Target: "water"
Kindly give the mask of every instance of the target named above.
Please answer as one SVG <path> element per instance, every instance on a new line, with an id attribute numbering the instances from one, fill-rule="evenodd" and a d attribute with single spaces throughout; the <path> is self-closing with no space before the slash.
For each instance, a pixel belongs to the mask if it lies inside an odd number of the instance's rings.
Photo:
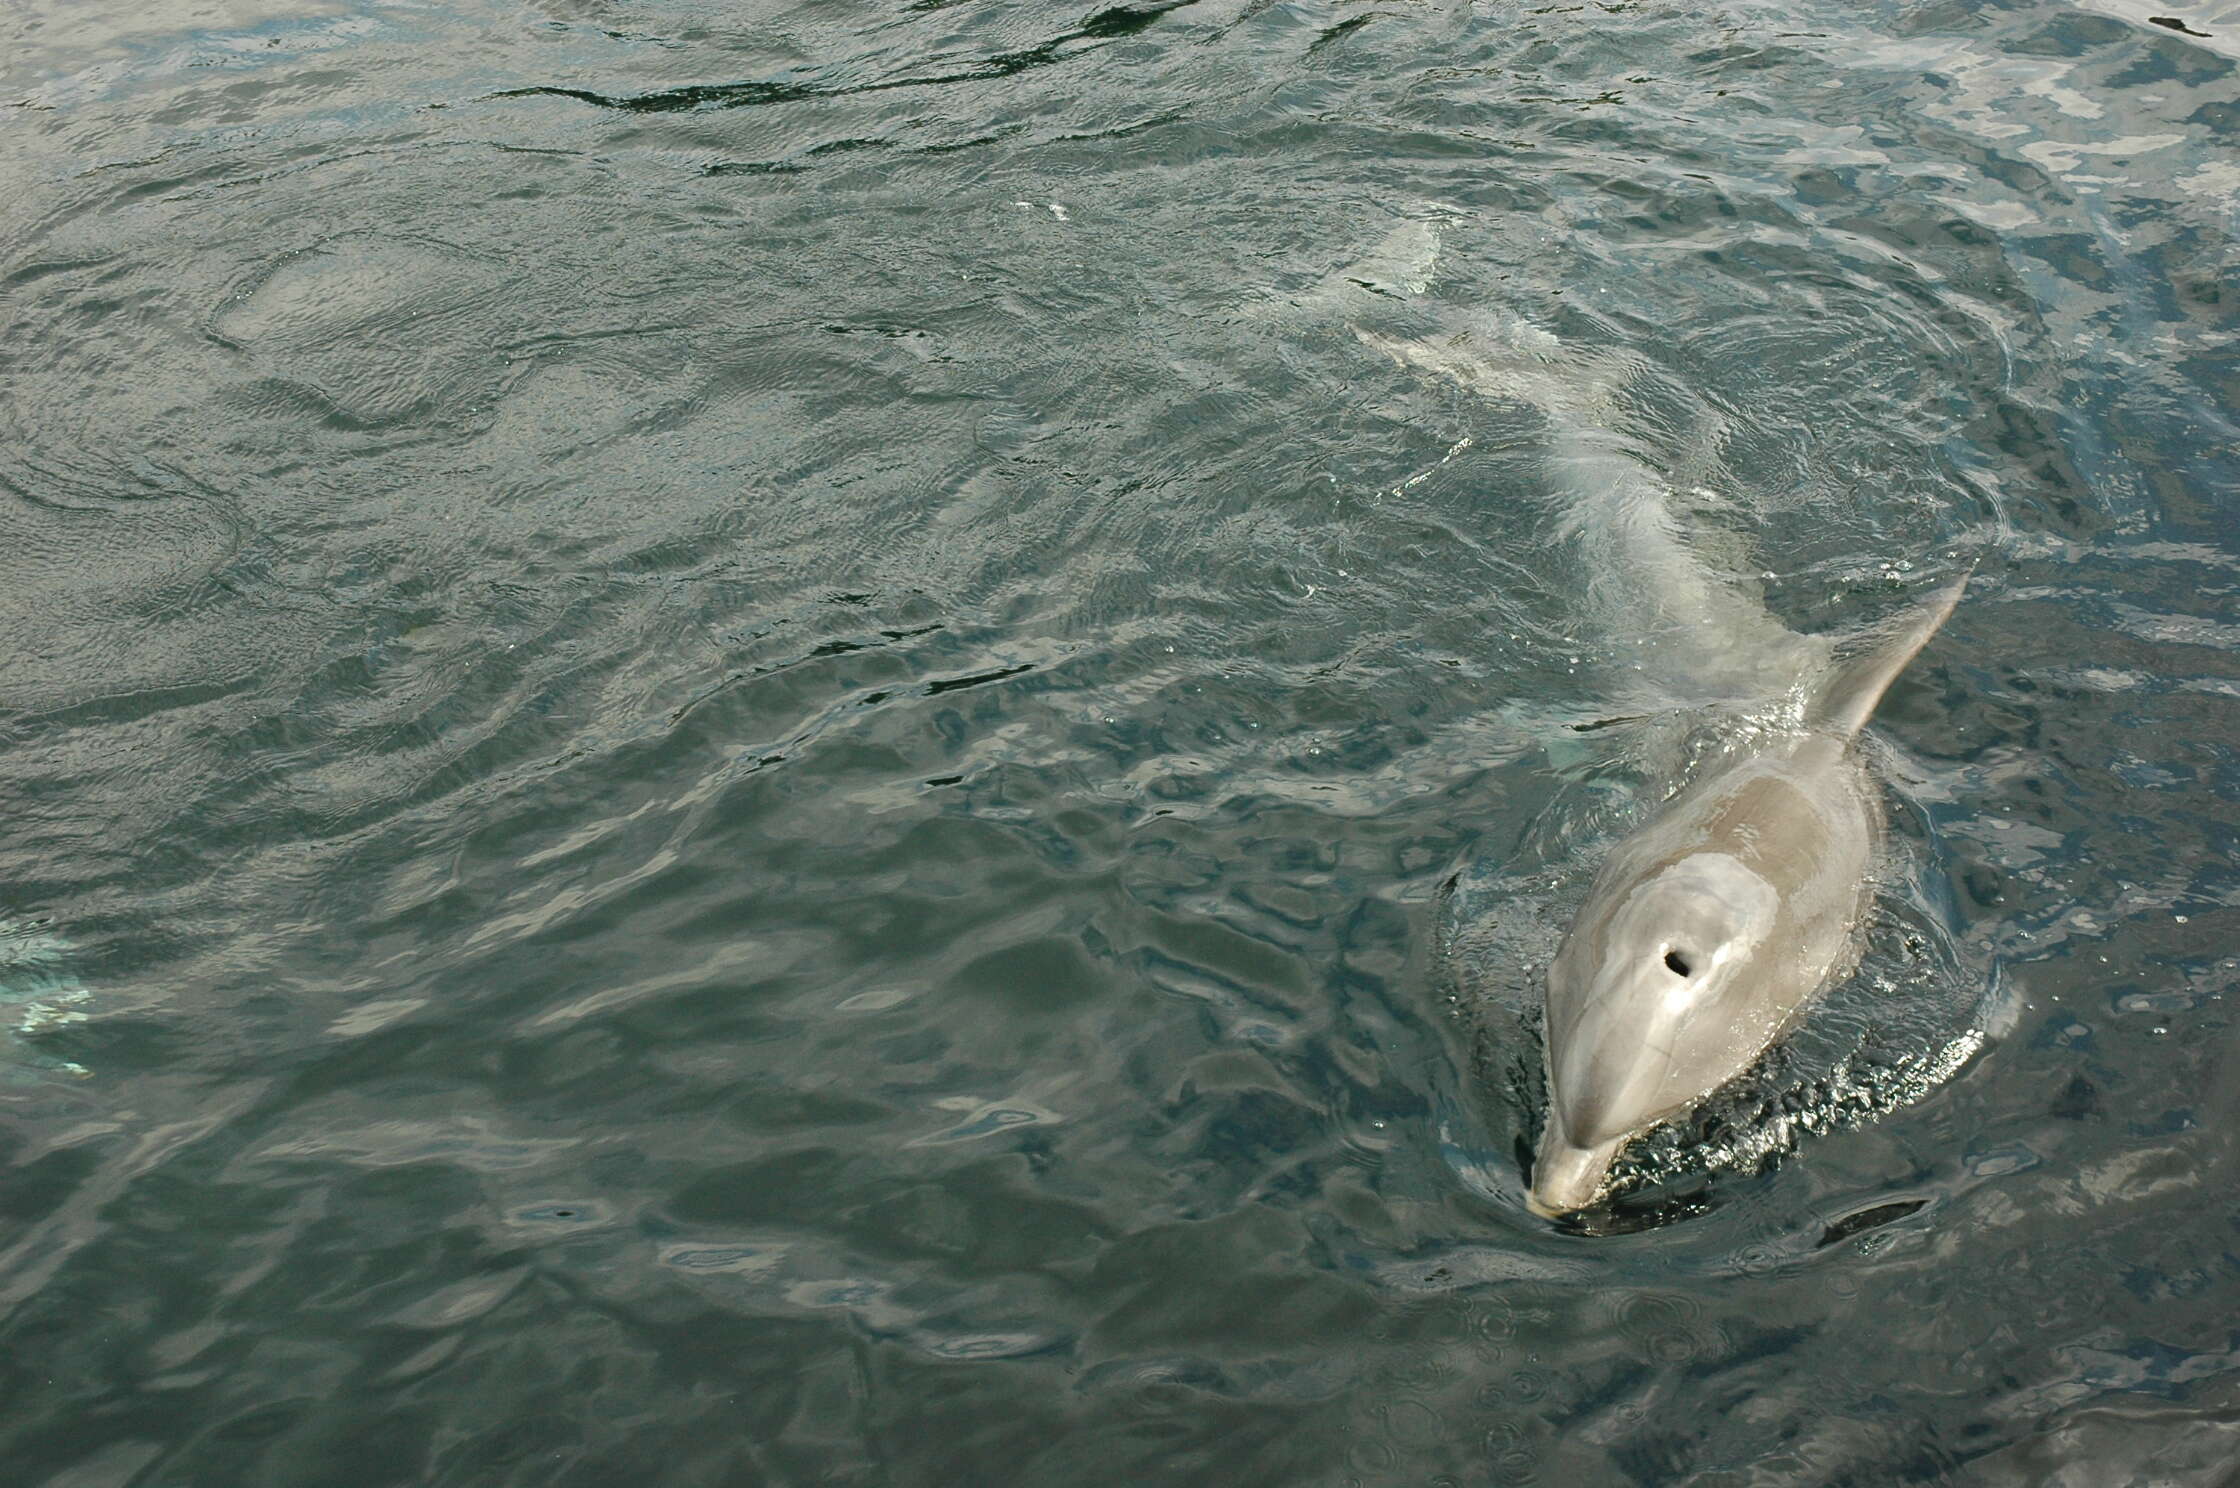
<path id="1" fill-rule="evenodd" d="M 2216 1484 L 2240 1445 L 2240 1063 L 2230 1051 L 2240 922 L 2234 259 L 2240 15 L 2226 6 L 1183 6 L 801 5 L 24 0 L 0 24 L 0 1055 L 0 1449 L 27 1485 L 809 1483 Z M 1524 1214 L 1514 1146 L 1534 1122 L 1529 967 L 1658 773 L 1624 713 L 1628 638 L 1606 632 L 1533 408 L 1397 363 L 1355 334 L 1443 335 L 1500 314 L 1611 368 L 1627 435 L 1800 630 L 1867 622 L 1979 552 L 1977 588 L 1879 717 L 1896 842 L 1863 969 L 1795 1054 L 1820 1091 L 1738 1166 L 1666 1142 L 1666 1208 L 1593 1237 Z M 1436 226 L 1436 265 L 1344 271 L 1410 223 Z M 1823 1078 L 1878 1037 L 1886 1076 Z"/>

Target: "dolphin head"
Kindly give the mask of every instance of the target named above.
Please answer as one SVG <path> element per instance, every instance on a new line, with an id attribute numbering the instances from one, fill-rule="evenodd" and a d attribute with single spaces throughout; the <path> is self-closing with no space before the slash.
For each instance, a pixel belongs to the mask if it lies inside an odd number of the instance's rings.
<path id="1" fill-rule="evenodd" d="M 1733 855 L 1704 850 L 1597 889 L 1550 969 L 1548 1043 L 1549 1115 L 1531 1196 L 1532 1207 L 1550 1215 L 1584 1208 L 1602 1188 L 1611 1159 L 1627 1139 L 1688 1106 L 1750 1065 L 1779 1027 L 1785 1012 L 1813 988 L 1787 996 L 1782 983 L 1812 977 L 1808 969 L 1780 964 L 1782 896 L 1760 873 Z"/>

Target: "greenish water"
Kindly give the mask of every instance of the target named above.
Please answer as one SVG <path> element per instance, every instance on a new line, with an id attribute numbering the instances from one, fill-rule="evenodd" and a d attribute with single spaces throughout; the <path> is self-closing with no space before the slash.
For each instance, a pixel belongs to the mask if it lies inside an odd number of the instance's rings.
<path id="1" fill-rule="evenodd" d="M 0 22 L 0 1456 L 24 1485 L 747 1484 L 2223 1484 L 2240 1444 L 2240 875 L 2240 438 L 2234 430 L 2240 11 L 2061 5 L 990 5 L 25 0 Z M 1518 1148 L 1535 1128 L 1533 977 L 1606 845 L 1659 788 L 1615 681 L 1626 653 L 1552 504 L 1544 416 L 1395 364 L 1350 329 L 1372 311 L 1421 336 L 1497 311 L 1619 366 L 1626 428 L 1802 630 L 1862 623 L 1978 553 L 1977 587 L 1878 721 L 1897 847 L 1859 976 L 1802 1036 L 1807 1091 L 1762 1171 L 1668 1139 L 1653 1204 L 1605 1236 L 1550 1228 L 1522 1210 Z M 1344 271 L 1411 223 L 1440 241 L 1420 289 Z M 1891 1077 L 1829 1080 L 1863 1046 Z"/>

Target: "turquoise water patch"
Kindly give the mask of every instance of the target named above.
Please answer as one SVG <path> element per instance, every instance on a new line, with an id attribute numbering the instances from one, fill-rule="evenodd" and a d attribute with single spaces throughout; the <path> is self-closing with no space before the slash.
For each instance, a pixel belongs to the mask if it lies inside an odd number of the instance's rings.
<path id="1" fill-rule="evenodd" d="M 21 1084 L 56 1075 L 84 1078 L 92 1073 L 84 1065 L 40 1050 L 38 1042 L 43 1035 L 86 1018 L 80 1007 L 91 996 L 73 968 L 74 944 L 52 931 L 44 921 L 0 918 L 0 1017 L 4 1017 L 5 1038 L 0 1038 L 0 1079 Z"/>

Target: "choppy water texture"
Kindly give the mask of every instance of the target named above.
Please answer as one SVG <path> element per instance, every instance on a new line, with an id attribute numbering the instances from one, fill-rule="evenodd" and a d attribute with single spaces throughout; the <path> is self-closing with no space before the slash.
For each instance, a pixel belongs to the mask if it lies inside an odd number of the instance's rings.
<path id="1" fill-rule="evenodd" d="M 22 0 L 0 29 L 0 1459 L 23 1485 L 732 1484 L 2214 1484 L 2240 1450 L 2240 830 L 2240 457 L 2234 424 L 2240 12 L 2222 4 L 1956 5 L 976 4 Z M 1545 411 L 1396 361 L 1360 335 L 1442 335 L 1500 314 L 1613 369 L 1612 418 L 1795 628 L 1831 632 L 1888 613 L 1974 551 L 1976 590 L 1882 710 L 1876 747 L 1896 829 L 1862 974 L 1835 995 L 1756 1116 L 1664 1137 L 1641 1171 L 1668 1205 L 1596 1237 L 1526 1216 L 1516 1153 L 1536 1123 L 1531 978 L 1607 843 L 1648 805 L 1688 735 L 1640 726 L 1629 650 L 1564 524 Z M 1342 271 L 1414 223 L 1438 251 Z"/>

